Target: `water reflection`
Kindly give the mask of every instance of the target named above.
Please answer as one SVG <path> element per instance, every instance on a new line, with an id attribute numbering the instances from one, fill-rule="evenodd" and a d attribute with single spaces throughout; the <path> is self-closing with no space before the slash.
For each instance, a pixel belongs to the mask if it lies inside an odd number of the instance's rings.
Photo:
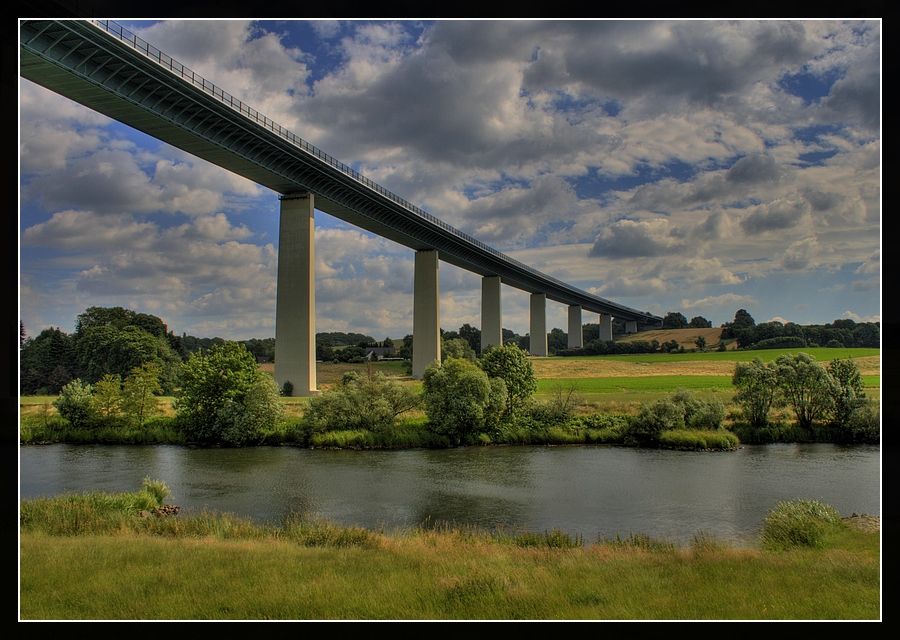
<path id="1" fill-rule="evenodd" d="M 833 505 L 842 513 L 880 514 L 880 448 L 871 446 L 797 445 L 747 446 L 737 452 L 703 453 L 608 447 L 479 447 L 444 450 L 365 451 L 328 451 L 293 448 L 199 449 L 173 447 L 49 445 L 20 448 L 20 481 L 22 497 L 94 490 L 121 491 L 138 489 L 144 476 L 164 480 L 172 490 L 172 499 L 187 515 L 206 509 L 231 512 L 263 522 L 281 522 L 289 513 L 314 514 L 347 525 L 393 528 L 449 523 L 490 528 L 546 530 L 556 527 L 591 539 L 636 533 L 687 541 L 700 530 L 737 542 L 753 540 L 767 511 L 783 500 L 812 497 Z"/>

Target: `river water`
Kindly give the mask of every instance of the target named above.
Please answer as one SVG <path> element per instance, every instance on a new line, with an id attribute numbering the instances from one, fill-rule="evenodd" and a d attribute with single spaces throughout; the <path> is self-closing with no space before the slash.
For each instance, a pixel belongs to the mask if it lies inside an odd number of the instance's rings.
<path id="1" fill-rule="evenodd" d="M 684 543 L 701 531 L 736 544 L 754 545 L 766 513 L 781 501 L 812 497 L 832 505 L 843 514 L 880 515 L 880 447 L 813 444 L 746 446 L 734 452 L 687 452 L 602 446 L 518 447 L 474 447 L 439 450 L 360 451 L 267 447 L 236 449 L 198 449 L 175 446 L 56 445 L 20 447 L 20 497 L 25 498 L 95 490 L 137 491 L 144 477 L 165 481 L 173 493 L 167 501 L 180 506 L 184 515 L 207 509 L 230 512 L 262 522 L 278 523 L 290 513 L 317 515 L 339 524 L 388 529 L 448 523 L 493 529 L 543 531 L 555 528 L 583 536 L 586 542 L 635 532 Z"/>

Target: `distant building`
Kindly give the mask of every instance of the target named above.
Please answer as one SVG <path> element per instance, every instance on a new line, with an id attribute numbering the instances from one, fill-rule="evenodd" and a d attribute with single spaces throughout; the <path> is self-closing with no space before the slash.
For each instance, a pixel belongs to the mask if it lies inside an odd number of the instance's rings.
<path id="1" fill-rule="evenodd" d="M 392 347 L 366 347 L 365 359 L 369 361 L 379 361 L 388 358 L 392 358 L 396 356 L 396 349 Z"/>

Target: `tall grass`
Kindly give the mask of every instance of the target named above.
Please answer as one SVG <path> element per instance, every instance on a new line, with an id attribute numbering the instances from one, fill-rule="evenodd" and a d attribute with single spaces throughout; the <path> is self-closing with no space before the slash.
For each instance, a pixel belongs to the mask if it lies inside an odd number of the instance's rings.
<path id="1" fill-rule="evenodd" d="M 838 511 L 832 507 L 817 500 L 797 500 L 780 503 L 766 516 L 762 533 L 762 543 L 765 548 L 772 550 L 782 550 L 798 547 L 823 547 L 829 536 L 841 532 L 845 526 Z"/>
<path id="2" fill-rule="evenodd" d="M 204 513 L 190 517 L 140 517 L 140 507 L 156 504 L 167 491 L 164 484 L 147 480 L 139 493 L 115 495 L 94 493 L 23 502 L 20 544 L 20 615 L 22 619 L 191 619 L 254 620 L 377 619 L 876 619 L 880 616 L 879 536 L 845 529 L 843 538 L 829 538 L 825 545 L 776 552 L 728 547 L 700 531 L 688 548 L 638 533 L 585 545 L 581 537 L 560 530 L 506 533 L 438 526 L 391 532 L 339 526 L 313 518 L 289 515 L 281 525 L 258 524 L 227 514 Z M 802 513 L 829 520 L 829 511 L 807 506 Z"/>

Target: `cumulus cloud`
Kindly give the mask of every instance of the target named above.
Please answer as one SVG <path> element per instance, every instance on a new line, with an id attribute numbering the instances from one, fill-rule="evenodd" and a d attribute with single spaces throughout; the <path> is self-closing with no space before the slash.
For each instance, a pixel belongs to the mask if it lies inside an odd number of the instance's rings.
<path id="1" fill-rule="evenodd" d="M 780 199 L 772 202 L 750 208 L 749 213 L 740 222 L 741 226 L 745 232 L 751 235 L 755 235 L 773 231 L 780 231 L 797 226 L 808 210 L 808 203 L 801 200 L 790 200 Z"/>
<path id="2" fill-rule="evenodd" d="M 437 217 L 561 279 L 642 308 L 699 308 L 731 316 L 735 308 L 766 304 L 788 272 L 818 278 L 809 290 L 825 291 L 810 308 L 838 302 L 851 281 L 835 282 L 829 274 L 857 272 L 853 291 L 874 290 L 880 268 L 880 21 L 435 21 L 314 21 L 300 30 L 293 22 L 237 21 L 169 21 L 137 26 L 138 35 L 277 122 Z M 67 264 L 58 285 L 79 304 L 124 297 L 183 319 L 189 332 L 271 330 L 277 226 L 269 217 L 242 214 L 271 208 L 272 194 L 242 178 L 150 140 L 28 82 L 21 82 L 20 127 L 23 271 L 32 292 L 49 285 L 38 281 L 41 266 Z M 315 233 L 320 325 L 346 330 L 409 332 L 412 251 L 325 219 Z M 480 322 L 478 278 L 442 267 L 441 284 L 448 318 Z M 527 300 L 510 293 L 509 315 L 527 314 Z M 29 304 L 36 317 L 49 318 L 46 307 Z M 738 294 L 752 284 L 755 298 Z M 819 93 L 804 94 L 806 79 Z"/>
<path id="3" fill-rule="evenodd" d="M 620 220 L 603 229 L 596 239 L 589 253 L 590 257 L 624 258 L 641 257 L 655 257 L 679 253 L 683 244 L 673 237 L 672 228 L 665 219 L 650 219 L 648 220 Z"/>
<path id="4" fill-rule="evenodd" d="M 782 257 L 781 263 L 784 268 L 790 270 L 799 270 L 808 266 L 818 252 L 819 248 L 818 240 L 815 238 L 805 238 L 805 239 L 792 243 Z"/>

